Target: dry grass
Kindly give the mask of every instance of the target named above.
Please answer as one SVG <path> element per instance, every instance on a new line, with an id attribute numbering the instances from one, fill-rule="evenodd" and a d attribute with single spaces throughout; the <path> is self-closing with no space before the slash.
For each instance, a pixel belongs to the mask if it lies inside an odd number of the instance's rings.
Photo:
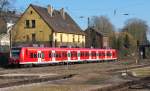
<path id="1" fill-rule="evenodd" d="M 140 77 L 149 77 L 150 75 L 150 67 L 146 67 L 144 68 L 140 68 L 132 70 L 131 70 L 135 76 Z"/>
<path id="2" fill-rule="evenodd" d="M 7 90 L 7 91 L 87 91 L 94 88 L 98 87 L 99 86 L 89 85 L 60 85 L 48 84 L 44 84 L 42 85 L 31 85 L 27 87 L 25 86 L 23 86 L 15 88 L 16 87 L 8 89 Z M 6 91 L 6 90 L 2 90 L 2 91 Z"/>

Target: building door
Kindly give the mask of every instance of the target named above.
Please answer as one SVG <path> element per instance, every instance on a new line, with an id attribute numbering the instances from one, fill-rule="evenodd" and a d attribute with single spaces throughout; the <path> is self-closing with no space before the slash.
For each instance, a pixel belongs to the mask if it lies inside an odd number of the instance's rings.
<path id="1" fill-rule="evenodd" d="M 36 36 L 34 32 L 32 35 L 32 42 L 35 42 L 36 40 Z"/>
<path id="2" fill-rule="evenodd" d="M 52 47 L 53 39 L 52 35 L 49 35 L 49 41 L 50 47 Z"/>

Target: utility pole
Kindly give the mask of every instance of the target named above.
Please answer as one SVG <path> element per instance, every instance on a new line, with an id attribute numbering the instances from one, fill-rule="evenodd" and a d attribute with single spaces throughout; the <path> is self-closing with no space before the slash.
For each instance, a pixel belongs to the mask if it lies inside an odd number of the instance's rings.
<path id="1" fill-rule="evenodd" d="M 88 16 L 87 20 L 88 18 L 88 29 L 90 26 L 90 18 Z"/>
<path id="2" fill-rule="evenodd" d="M 81 16 L 79 17 L 83 19 L 84 18 L 88 19 L 87 20 L 87 26 L 89 29 L 90 25 L 90 17 Z"/>
<path id="3" fill-rule="evenodd" d="M 12 46 L 11 35 L 11 29 L 9 33 L 10 37 L 9 35 L 10 45 L 10 50 L 9 48 L 10 52 L 9 54 L 10 54 L 9 56 L 11 57 L 11 51 Z"/>
<path id="4" fill-rule="evenodd" d="M 11 39 L 12 35 L 12 29 L 14 24 L 12 23 L 8 24 L 7 25 L 7 30 L 9 35 L 10 47 L 9 45 L 10 50 L 9 48 L 10 52 L 10 56 L 11 56 L 11 52 L 12 44 L 12 37 Z"/>

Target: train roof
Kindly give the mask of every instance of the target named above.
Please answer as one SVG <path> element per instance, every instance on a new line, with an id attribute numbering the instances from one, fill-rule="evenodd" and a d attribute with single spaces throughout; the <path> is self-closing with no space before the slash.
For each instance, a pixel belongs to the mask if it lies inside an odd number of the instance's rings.
<path id="1" fill-rule="evenodd" d="M 105 49 L 91 48 L 61 48 L 47 47 L 12 47 L 12 49 L 29 49 L 27 50 L 33 49 L 34 51 L 34 49 L 47 50 L 47 49 L 52 50 L 85 50 L 83 51 L 92 50 L 92 51 L 99 50 L 116 50 L 114 49 Z"/>

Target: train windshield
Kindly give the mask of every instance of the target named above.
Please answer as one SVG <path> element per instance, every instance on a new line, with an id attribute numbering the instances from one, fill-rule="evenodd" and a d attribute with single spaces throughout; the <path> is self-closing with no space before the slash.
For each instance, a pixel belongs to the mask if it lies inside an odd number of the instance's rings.
<path id="1" fill-rule="evenodd" d="M 15 58 L 19 58 L 20 52 L 21 52 L 21 48 L 12 48 L 11 52 L 11 56 Z"/>

